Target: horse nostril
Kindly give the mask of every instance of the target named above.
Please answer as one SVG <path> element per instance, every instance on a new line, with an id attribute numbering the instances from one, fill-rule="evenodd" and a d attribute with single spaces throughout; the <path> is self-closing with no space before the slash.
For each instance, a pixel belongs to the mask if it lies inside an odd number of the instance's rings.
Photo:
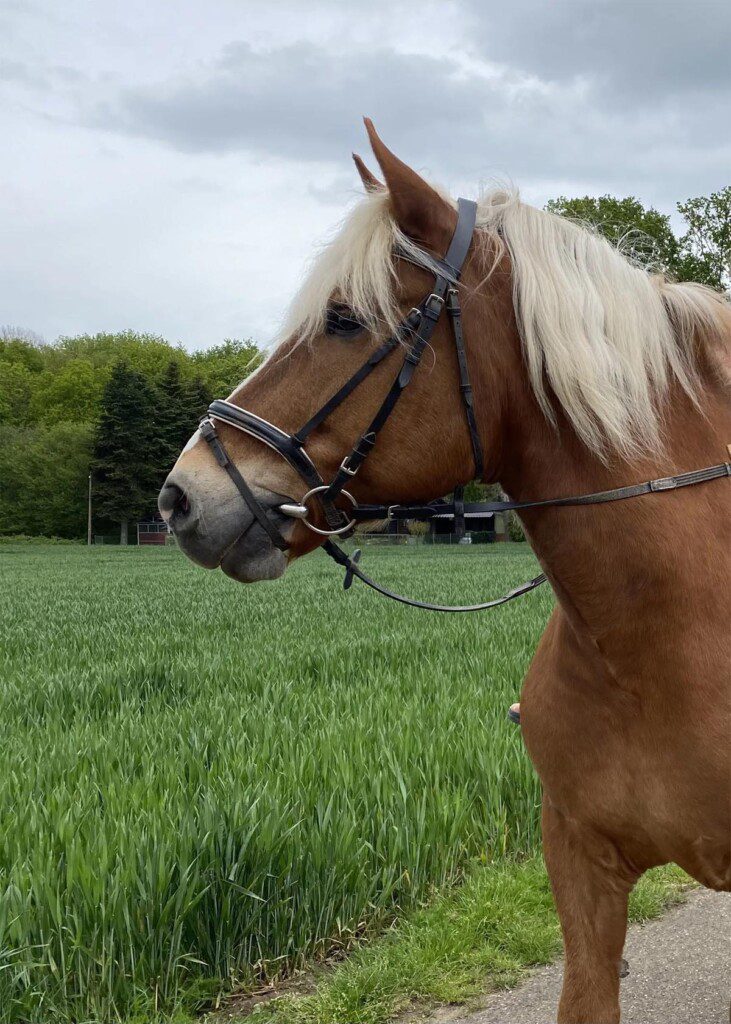
<path id="1" fill-rule="evenodd" d="M 163 485 L 158 498 L 158 506 L 162 514 L 168 518 L 175 516 L 183 517 L 187 516 L 190 511 L 190 502 L 187 493 L 175 483 L 168 481 Z"/>

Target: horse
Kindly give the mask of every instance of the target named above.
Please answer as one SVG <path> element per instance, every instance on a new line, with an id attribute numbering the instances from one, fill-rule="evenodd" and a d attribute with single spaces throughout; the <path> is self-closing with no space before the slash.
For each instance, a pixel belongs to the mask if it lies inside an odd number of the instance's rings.
<path id="1" fill-rule="evenodd" d="M 615 1024 L 620 1020 L 619 989 L 629 893 L 639 877 L 651 867 L 673 861 L 707 888 L 731 890 L 731 508 L 728 478 L 603 505 L 538 507 L 520 512 L 526 534 L 557 601 L 520 693 L 522 736 L 541 781 L 543 850 L 563 934 L 565 969 L 558 1024 Z M 494 189 L 481 196 L 461 275 L 452 282 L 458 294 L 486 483 L 497 482 L 517 502 L 608 489 L 634 482 L 728 461 L 731 438 L 731 310 L 725 297 L 698 284 L 673 283 L 636 265 L 594 231 L 523 203 L 513 189 Z M 429 288 L 458 223 L 457 203 L 390 152 L 366 118 L 366 130 L 383 182 L 353 155 L 366 192 L 316 260 L 295 298 L 271 356 L 231 394 L 229 402 L 290 432 L 320 408 L 386 338 L 395 335 Z M 289 563 L 315 549 L 323 538 L 286 513 L 308 488 L 297 471 L 270 446 L 224 422 L 217 425 L 233 470 L 250 482 L 252 508 L 213 456 L 200 431 L 193 435 L 165 483 L 158 503 L 182 550 L 197 563 L 244 582 L 280 577 Z M 374 453 L 347 482 L 353 502 L 419 503 L 454 490 L 474 476 L 473 447 L 459 395 L 460 366 L 445 319 L 435 323 L 424 360 L 378 435 Z M 383 402 L 404 349 L 403 339 L 307 439 L 308 456 L 325 479 L 330 479 Z M 308 511 L 326 532 L 328 518 L 318 502 L 308 499 Z"/>

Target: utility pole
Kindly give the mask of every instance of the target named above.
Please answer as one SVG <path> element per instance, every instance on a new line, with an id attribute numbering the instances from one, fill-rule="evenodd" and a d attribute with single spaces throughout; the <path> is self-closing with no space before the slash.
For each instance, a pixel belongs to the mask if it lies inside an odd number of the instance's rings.
<path id="1" fill-rule="evenodd" d="M 87 545 L 92 546 L 92 474 L 89 472 L 88 481 L 88 506 L 87 529 Z"/>

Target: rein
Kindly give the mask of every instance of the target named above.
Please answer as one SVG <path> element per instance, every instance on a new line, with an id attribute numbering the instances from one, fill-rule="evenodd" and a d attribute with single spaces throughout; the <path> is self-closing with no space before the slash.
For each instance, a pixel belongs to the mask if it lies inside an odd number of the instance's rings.
<path id="1" fill-rule="evenodd" d="M 468 612 L 498 607 L 540 586 L 547 579 L 543 573 L 498 598 L 472 605 L 443 605 L 415 600 L 399 594 L 374 581 L 359 567 L 360 549 L 349 555 L 332 540 L 333 536 L 350 536 L 356 523 L 375 519 L 404 520 L 453 519 L 457 536 L 464 536 L 467 517 L 512 510 L 601 504 L 653 493 L 662 493 L 724 477 L 731 477 L 731 462 L 609 490 L 576 496 L 518 502 L 504 501 L 464 503 L 464 486 L 456 487 L 451 501 L 437 500 L 423 504 L 359 504 L 346 487 L 375 446 L 378 435 L 410 381 L 445 309 L 451 325 L 459 369 L 460 391 L 471 442 L 475 470 L 474 479 L 483 476 L 483 454 L 477 426 L 463 334 L 457 285 L 474 232 L 477 203 L 459 198 L 457 225 L 444 260 L 430 259 L 435 275 L 433 290 L 404 318 L 397 330 L 300 429 L 291 434 L 229 401 L 215 400 L 198 428 L 219 464 L 227 473 L 254 517 L 276 547 L 285 552 L 290 546 L 270 511 L 299 520 L 308 528 L 326 539 L 322 545 L 327 554 L 345 570 L 344 589 L 349 589 L 355 577 L 382 595 L 409 606 L 443 612 Z M 326 484 L 304 447 L 309 435 L 322 424 L 393 350 L 407 347 L 400 369 L 372 421 L 342 461 L 332 480 Z M 225 423 L 268 445 L 292 466 L 309 488 L 299 504 L 283 503 L 271 510 L 261 504 L 230 457 L 217 432 L 213 420 Z M 317 499 L 329 529 L 322 529 L 309 521 L 309 500 Z M 348 517 L 334 505 L 340 497 L 352 505 Z M 326 329 L 342 317 L 333 312 Z"/>

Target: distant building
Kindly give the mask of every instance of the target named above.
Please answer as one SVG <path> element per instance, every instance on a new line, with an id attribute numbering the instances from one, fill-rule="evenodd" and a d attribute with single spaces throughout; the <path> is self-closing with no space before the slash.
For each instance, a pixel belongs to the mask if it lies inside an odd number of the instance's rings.
<path id="1" fill-rule="evenodd" d="M 168 536 L 171 536 L 171 531 L 158 511 L 151 518 L 137 523 L 137 539 L 138 545 L 166 545 Z"/>

